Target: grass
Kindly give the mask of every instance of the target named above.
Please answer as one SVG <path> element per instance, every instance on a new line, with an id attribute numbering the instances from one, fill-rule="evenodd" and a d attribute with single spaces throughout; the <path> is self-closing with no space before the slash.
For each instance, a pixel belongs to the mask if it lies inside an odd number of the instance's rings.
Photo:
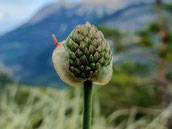
<path id="1" fill-rule="evenodd" d="M 58 90 L 49 88 L 29 87 L 21 85 L 22 86 L 18 86 L 15 84 L 8 86 L 1 89 L 0 94 L 0 129 L 82 129 L 82 112 L 83 106 L 82 108 L 83 102 L 82 95 L 80 87 L 74 89 L 74 94 L 71 93 L 71 90 L 67 89 L 63 90 Z M 101 109 L 99 103 L 98 99 L 94 96 L 93 113 L 93 118 L 92 129 L 165 129 L 165 124 L 168 118 L 172 116 L 172 104 L 167 109 L 163 111 L 157 116 L 152 119 L 150 119 L 146 116 L 136 120 L 136 116 L 137 112 L 134 109 L 130 111 L 121 109 L 122 110 L 115 111 L 109 116 L 105 117 L 101 111 L 107 109 Z M 115 124 L 118 119 L 123 116 L 129 116 L 124 120 L 117 124 Z"/>

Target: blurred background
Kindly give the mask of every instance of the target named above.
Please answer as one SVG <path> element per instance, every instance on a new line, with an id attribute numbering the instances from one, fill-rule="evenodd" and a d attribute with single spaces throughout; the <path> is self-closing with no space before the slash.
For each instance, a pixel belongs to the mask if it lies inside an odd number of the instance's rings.
<path id="1" fill-rule="evenodd" d="M 52 38 L 52 34 L 56 35 L 58 41 L 64 41 L 77 24 L 83 24 L 88 21 L 97 26 L 104 34 L 113 51 L 114 59 L 114 71 L 112 79 L 107 86 L 94 86 L 93 125 L 93 129 L 172 129 L 172 106 L 171 102 L 172 98 L 172 1 L 170 0 L 92 0 L 41 0 L 0 0 L 0 94 L 0 129 L 80 129 L 82 121 L 82 87 L 72 88 L 62 82 L 56 73 L 52 65 L 51 56 L 54 48 L 54 44 Z"/>

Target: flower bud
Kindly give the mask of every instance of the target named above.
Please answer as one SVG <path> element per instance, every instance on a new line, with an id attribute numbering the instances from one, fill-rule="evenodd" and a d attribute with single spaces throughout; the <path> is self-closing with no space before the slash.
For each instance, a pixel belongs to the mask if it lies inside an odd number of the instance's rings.
<path id="1" fill-rule="evenodd" d="M 66 40 L 60 43 L 57 42 L 54 35 L 53 36 L 54 41 L 56 45 L 56 47 L 53 53 L 52 58 L 54 66 L 59 76 L 63 81 L 72 86 L 76 86 L 80 85 L 84 83 L 84 81 L 89 80 L 93 82 L 95 84 L 104 85 L 108 83 L 111 78 L 112 74 L 112 64 L 113 60 L 112 56 L 112 52 L 109 48 L 109 46 L 104 38 L 103 34 L 93 25 L 92 25 L 88 22 L 84 25 L 80 25 L 78 26 L 74 29 Z"/>

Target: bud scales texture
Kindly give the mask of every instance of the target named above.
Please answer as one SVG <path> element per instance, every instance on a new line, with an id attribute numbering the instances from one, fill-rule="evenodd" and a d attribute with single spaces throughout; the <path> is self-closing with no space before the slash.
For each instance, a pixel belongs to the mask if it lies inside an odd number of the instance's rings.
<path id="1" fill-rule="evenodd" d="M 63 44 L 66 49 L 69 53 L 69 69 L 70 71 L 75 77 L 84 79 L 84 80 L 96 77 L 96 72 L 102 67 L 104 67 L 109 66 L 112 60 L 112 52 L 109 47 L 101 31 L 97 31 L 99 30 L 93 25 L 92 25 L 88 22 L 84 25 L 80 25 L 75 28 L 68 37 L 64 44 Z"/>

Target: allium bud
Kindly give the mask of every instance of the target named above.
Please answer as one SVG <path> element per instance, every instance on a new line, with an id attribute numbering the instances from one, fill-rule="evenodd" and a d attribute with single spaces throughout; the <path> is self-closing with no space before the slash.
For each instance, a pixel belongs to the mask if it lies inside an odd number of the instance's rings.
<path id="1" fill-rule="evenodd" d="M 54 34 L 53 37 L 56 47 L 53 53 L 52 58 L 54 66 L 59 76 L 63 81 L 72 86 L 76 86 L 80 85 L 84 83 L 84 81 L 89 80 L 93 82 L 95 84 L 104 85 L 108 83 L 111 78 L 112 74 L 112 52 L 109 48 L 109 46 L 106 41 L 102 33 L 93 25 L 92 25 L 88 22 L 84 25 L 80 25 L 75 28 L 71 33 L 66 40 L 60 43 L 56 41 Z"/>

